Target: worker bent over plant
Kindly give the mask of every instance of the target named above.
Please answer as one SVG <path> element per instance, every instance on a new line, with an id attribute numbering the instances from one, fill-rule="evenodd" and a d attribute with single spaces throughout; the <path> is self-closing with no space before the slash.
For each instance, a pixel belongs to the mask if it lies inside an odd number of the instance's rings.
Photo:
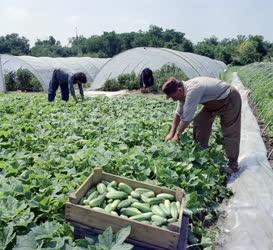
<path id="1" fill-rule="evenodd" d="M 164 140 L 169 141 L 173 141 L 180 142 L 180 136 L 189 125 L 189 124 L 193 119 L 193 134 L 195 141 L 199 142 L 203 148 L 207 148 L 212 126 L 216 116 L 220 117 L 221 126 L 224 142 L 224 147 L 228 161 L 228 172 L 233 173 L 238 171 L 238 161 L 240 141 L 241 119 L 241 98 L 239 92 L 233 87 L 224 82 L 219 79 L 207 77 L 198 77 L 185 81 L 180 81 L 174 78 L 170 78 L 163 86 L 162 89 L 165 94 L 174 101 L 178 101 L 178 104 L 173 121 L 171 130 Z M 198 104 L 203 104 L 202 110 L 194 117 Z"/>
<path id="2" fill-rule="evenodd" d="M 84 99 L 84 95 L 83 88 L 82 84 L 87 82 L 86 76 L 84 73 L 80 72 L 72 74 L 68 73 L 61 69 L 55 69 L 53 72 L 52 78 L 49 84 L 48 95 L 48 101 L 50 102 L 54 101 L 58 87 L 60 86 L 61 92 L 61 96 L 62 100 L 67 101 L 69 100 L 69 90 L 73 97 L 76 102 L 78 102 L 78 100 L 75 93 L 74 84 L 78 84 L 79 90 L 82 100 Z"/>
<path id="3" fill-rule="evenodd" d="M 143 93 L 148 93 L 150 90 L 150 86 L 151 88 L 154 84 L 154 79 L 152 70 L 148 68 L 144 68 L 141 73 L 140 78 L 140 91 Z"/>

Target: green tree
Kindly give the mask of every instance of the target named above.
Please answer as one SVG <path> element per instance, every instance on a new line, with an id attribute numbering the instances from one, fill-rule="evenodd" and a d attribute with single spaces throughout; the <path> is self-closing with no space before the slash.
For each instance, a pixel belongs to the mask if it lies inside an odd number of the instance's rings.
<path id="1" fill-rule="evenodd" d="M 227 64 L 238 64 L 243 65 L 248 62 L 267 60 L 272 60 L 273 54 L 273 43 L 265 41 L 263 37 L 258 35 L 238 35 L 236 38 L 219 40 L 214 36 L 205 39 L 195 45 L 189 40 L 185 38 L 185 33 L 177 31 L 173 29 L 165 29 L 152 24 L 146 32 L 139 30 L 138 32 L 116 33 L 115 31 L 109 32 L 105 32 L 101 35 L 94 35 L 87 38 L 82 36 L 72 37 L 69 41 L 69 47 L 64 46 L 52 36 L 45 40 L 37 40 L 30 51 L 28 41 L 25 37 L 21 37 L 17 34 L 12 34 L 0 37 L 0 53 L 6 53 L 16 55 L 21 55 L 30 54 L 34 56 L 66 57 L 71 56 L 109 57 L 111 57 L 123 51 L 137 47 L 147 47 L 147 46 L 168 48 L 180 51 L 192 52 L 225 62 Z"/>
<path id="2" fill-rule="evenodd" d="M 73 51 L 73 49 L 68 47 L 62 47 L 61 43 L 54 38 L 53 36 L 49 36 L 49 39 L 43 40 L 38 39 L 35 43 L 35 44 L 31 49 L 31 55 L 34 56 L 41 57 L 41 56 L 60 57 L 65 57 L 77 55 L 77 52 Z"/>
<path id="3" fill-rule="evenodd" d="M 78 37 L 73 37 L 69 39 L 69 42 L 71 46 L 71 50 L 74 51 L 72 52 L 79 56 L 82 56 L 88 53 L 88 46 L 87 41 L 91 39 L 92 39 L 92 37 L 88 39 L 82 36 L 76 36 Z M 92 52 L 92 49 L 91 50 Z"/>
<path id="4" fill-rule="evenodd" d="M 261 54 L 257 51 L 257 44 L 255 41 L 247 40 L 240 44 L 235 52 L 235 54 L 233 58 L 234 64 L 244 65 L 247 64 L 252 63 L 256 61 L 260 61 L 262 57 L 261 58 Z"/>
<path id="5" fill-rule="evenodd" d="M 133 39 L 131 43 L 132 43 L 132 48 L 137 47 L 145 47 L 149 46 L 149 41 L 147 35 L 146 37 L 144 32 L 140 30 L 139 32 L 135 33 L 134 34 Z M 124 48 L 125 50 L 128 48 Z"/>
<path id="6" fill-rule="evenodd" d="M 89 38 L 78 37 L 70 39 L 71 47 L 73 51 L 78 51 L 78 55 L 96 55 L 100 57 L 111 57 L 123 51 L 136 47 L 144 47 L 148 46 L 155 47 L 164 47 L 184 51 L 193 52 L 193 45 L 190 40 L 186 39 L 184 33 L 176 31 L 172 29 L 166 29 L 165 31 L 160 27 L 154 25 L 150 25 L 148 32 L 144 32 L 140 30 L 137 32 L 124 33 L 118 34 L 113 31 L 111 32 L 105 32 L 100 36 L 92 36 Z"/>
<path id="7" fill-rule="evenodd" d="M 223 40 L 219 42 L 217 46 L 215 47 L 214 56 L 215 54 L 215 59 L 225 62 L 227 64 L 231 64 L 233 61 L 232 56 L 237 45 L 237 40 L 233 39 L 234 40 L 228 39 L 223 39 Z"/>
<path id="8" fill-rule="evenodd" d="M 153 25 L 151 25 L 149 29 L 149 30 L 146 35 L 148 39 L 149 43 L 148 46 L 153 47 L 163 47 L 164 45 L 163 33 L 163 29 L 160 27 Z"/>
<path id="9" fill-rule="evenodd" d="M 206 56 L 214 59 L 215 57 L 215 55 L 216 49 L 219 43 L 217 37 L 213 36 L 212 37 L 204 39 L 204 41 L 200 42 L 198 42 L 194 49 L 194 52 L 198 54 Z"/>
<path id="10" fill-rule="evenodd" d="M 273 61 L 273 43 L 271 43 L 267 41 L 265 41 L 264 44 L 267 52 L 264 58 L 265 61 Z"/>
<path id="11" fill-rule="evenodd" d="M 121 51 L 122 51 L 133 48 L 133 42 L 135 38 L 135 34 L 137 33 L 133 32 L 130 32 L 132 33 L 123 33 L 119 34 L 119 38 L 121 43 Z"/>
<path id="12" fill-rule="evenodd" d="M 113 31 L 111 32 L 104 32 L 101 38 L 102 40 L 102 52 L 103 52 L 108 56 L 106 57 L 111 57 L 121 52 L 121 45 L 120 40 L 117 34 Z"/>
<path id="13" fill-rule="evenodd" d="M 29 54 L 29 48 L 30 48 L 29 44 L 29 40 L 24 37 L 25 36 L 20 37 L 18 34 L 14 33 L 3 36 L 1 36 L 0 39 L 0 54 L 5 54 L 5 53 L 14 55 L 18 56 L 19 55 L 25 55 Z"/>
<path id="14" fill-rule="evenodd" d="M 256 36 L 254 36 L 250 35 L 249 37 L 249 41 L 253 41 L 256 45 L 256 49 L 259 54 L 260 54 L 262 58 L 263 57 L 267 54 L 267 48 L 265 43 L 264 40 L 263 36 L 254 35 Z"/>
<path id="15" fill-rule="evenodd" d="M 188 52 L 193 52 L 193 45 L 191 41 L 185 38 L 185 34 L 181 32 L 178 32 L 172 29 L 166 29 L 164 33 L 163 34 L 164 43 L 163 47 L 171 48 L 171 49 L 183 51 Z"/>

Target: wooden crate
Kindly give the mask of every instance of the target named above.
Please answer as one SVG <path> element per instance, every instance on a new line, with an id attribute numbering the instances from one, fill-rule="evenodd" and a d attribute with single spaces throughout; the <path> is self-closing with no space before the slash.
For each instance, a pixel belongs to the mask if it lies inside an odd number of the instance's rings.
<path id="1" fill-rule="evenodd" d="M 75 237 L 79 230 L 85 230 L 89 232 L 89 234 L 94 233 L 100 233 L 110 226 L 111 226 L 114 232 L 118 231 L 129 224 L 131 225 L 131 232 L 127 241 L 133 243 L 134 245 L 144 247 L 144 249 L 184 249 L 181 245 L 185 245 L 186 239 L 182 237 L 187 237 L 188 220 L 183 220 L 183 214 L 184 194 L 183 190 L 179 188 L 175 191 L 167 188 L 153 185 L 106 173 L 101 170 L 96 168 L 83 184 L 79 187 L 77 191 L 70 196 L 65 208 L 65 214 L 66 220 L 73 224 L 75 227 Z M 148 225 L 140 222 L 101 212 L 79 205 L 79 201 L 83 198 L 90 188 L 103 180 L 110 181 L 115 180 L 117 183 L 122 182 L 128 184 L 134 189 L 138 187 L 147 188 L 152 190 L 157 194 L 164 192 L 165 193 L 173 194 L 181 204 L 181 209 L 179 213 L 179 218 L 177 223 L 171 224 L 167 230 L 153 225 Z"/>

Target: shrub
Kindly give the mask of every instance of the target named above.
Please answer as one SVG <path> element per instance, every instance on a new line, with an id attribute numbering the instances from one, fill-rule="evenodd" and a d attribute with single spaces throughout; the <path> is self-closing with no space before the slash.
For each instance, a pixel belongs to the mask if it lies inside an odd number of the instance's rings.
<path id="1" fill-rule="evenodd" d="M 43 90 L 41 85 L 39 81 L 29 70 L 20 68 L 20 69 L 17 70 L 17 72 L 10 72 L 6 74 L 5 75 L 5 80 L 7 91 L 14 91 L 18 90 L 25 91 L 41 91 Z"/>
<path id="2" fill-rule="evenodd" d="M 16 75 L 17 85 L 17 89 L 22 91 L 26 90 L 30 90 L 31 88 L 31 84 L 32 74 L 29 70 L 23 69 L 22 70 L 21 68 L 17 70 Z"/>
<path id="3" fill-rule="evenodd" d="M 38 92 L 43 91 L 43 89 L 39 81 L 36 77 L 32 77 L 30 84 L 32 91 Z"/>
<path id="4" fill-rule="evenodd" d="M 6 90 L 9 91 L 13 91 L 17 90 L 16 77 L 16 73 L 14 71 L 10 71 L 12 72 L 7 72 L 9 73 L 5 74 L 5 78 Z"/>
<path id="5" fill-rule="evenodd" d="M 139 79 L 135 73 L 134 72 L 130 74 L 126 74 L 118 76 L 117 81 L 119 82 L 120 86 L 128 86 L 126 87 L 130 90 L 137 89 L 139 88 Z"/>
<path id="6" fill-rule="evenodd" d="M 166 64 L 159 70 L 157 70 L 154 72 L 155 84 L 153 88 L 153 91 L 156 92 L 160 92 L 163 85 L 170 77 L 174 77 L 178 79 L 179 80 L 188 80 L 188 78 L 182 70 L 173 64 L 170 65 Z"/>
<path id="7" fill-rule="evenodd" d="M 109 91 L 116 91 L 121 89 L 121 87 L 116 79 L 111 79 L 107 80 L 102 88 L 100 88 L 100 90 Z"/>
<path id="8" fill-rule="evenodd" d="M 124 74 L 117 77 L 117 79 L 111 79 L 107 80 L 101 90 L 110 91 L 117 91 L 123 89 L 130 89 L 128 90 L 138 89 L 139 87 L 139 80 L 135 73 L 130 73 L 132 74 Z"/>

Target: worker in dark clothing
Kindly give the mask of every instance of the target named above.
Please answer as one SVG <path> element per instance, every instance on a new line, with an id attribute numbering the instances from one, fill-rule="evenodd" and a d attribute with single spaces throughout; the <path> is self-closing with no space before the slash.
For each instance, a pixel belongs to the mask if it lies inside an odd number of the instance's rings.
<path id="1" fill-rule="evenodd" d="M 153 74 L 152 70 L 148 68 L 144 68 L 140 76 L 140 89 L 142 93 L 146 93 L 149 92 L 149 88 L 154 85 L 154 81 Z"/>
<path id="2" fill-rule="evenodd" d="M 81 72 L 75 73 L 74 74 L 68 73 L 61 69 L 55 69 L 53 72 L 52 78 L 49 84 L 48 95 L 48 101 L 50 102 L 54 101 L 58 87 L 60 86 L 61 92 L 61 96 L 62 100 L 67 101 L 69 100 L 69 92 L 70 92 L 76 102 L 78 102 L 78 100 L 75 93 L 74 84 L 78 84 L 79 90 L 82 100 L 84 100 L 84 95 L 83 88 L 82 84 L 87 82 L 87 79 L 85 74 Z"/>

